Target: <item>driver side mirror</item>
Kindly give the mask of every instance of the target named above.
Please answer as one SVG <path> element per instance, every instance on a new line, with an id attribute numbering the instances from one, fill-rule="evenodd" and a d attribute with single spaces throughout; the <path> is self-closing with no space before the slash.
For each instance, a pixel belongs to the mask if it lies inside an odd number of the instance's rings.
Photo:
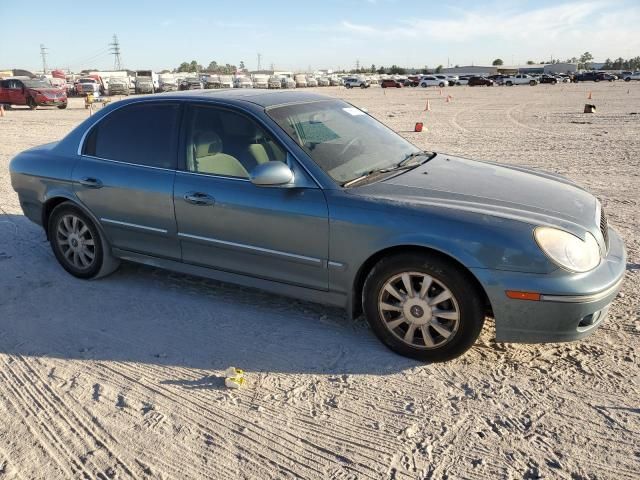
<path id="1" fill-rule="evenodd" d="M 282 186 L 292 183 L 294 178 L 294 174 L 287 164 L 279 161 L 268 161 L 257 166 L 250 172 L 250 180 L 254 185 L 261 186 Z"/>

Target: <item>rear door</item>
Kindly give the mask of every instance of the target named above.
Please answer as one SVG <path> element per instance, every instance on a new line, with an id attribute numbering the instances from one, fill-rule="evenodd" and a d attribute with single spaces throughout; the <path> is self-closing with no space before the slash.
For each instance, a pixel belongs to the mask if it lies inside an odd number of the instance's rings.
<path id="1" fill-rule="evenodd" d="M 181 255 L 177 238 L 173 202 L 173 185 L 177 160 L 177 143 L 181 108 L 178 103 L 166 101 L 145 101 L 127 105 L 110 113 L 91 129 L 82 148 L 82 157 L 72 173 L 77 196 L 93 213 L 99 220 L 113 247 L 124 250 L 173 259 L 179 259 Z"/>
<path id="2" fill-rule="evenodd" d="M 27 90 L 23 83 L 19 80 L 8 80 L 8 94 L 9 104 L 16 105 L 25 105 L 26 103 Z"/>

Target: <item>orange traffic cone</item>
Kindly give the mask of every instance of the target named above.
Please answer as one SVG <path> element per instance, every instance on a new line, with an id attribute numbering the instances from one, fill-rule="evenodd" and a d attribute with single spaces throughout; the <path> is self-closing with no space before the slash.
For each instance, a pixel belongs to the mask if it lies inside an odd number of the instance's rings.
<path id="1" fill-rule="evenodd" d="M 588 99 L 591 100 L 592 98 L 592 92 L 589 92 Z"/>
<path id="2" fill-rule="evenodd" d="M 441 97 L 443 93 L 441 88 L 440 87 L 439 94 Z"/>
<path id="3" fill-rule="evenodd" d="M 447 95 L 446 99 L 446 103 L 450 103 L 452 101 L 453 97 L 451 95 Z"/>
<path id="4" fill-rule="evenodd" d="M 423 128 L 423 124 L 422 122 L 418 122 L 415 124 L 414 131 L 415 132 L 422 132 Z"/>
<path id="5" fill-rule="evenodd" d="M 430 102 L 429 98 L 428 100 L 427 98 L 426 106 L 424 111 L 431 111 Z"/>

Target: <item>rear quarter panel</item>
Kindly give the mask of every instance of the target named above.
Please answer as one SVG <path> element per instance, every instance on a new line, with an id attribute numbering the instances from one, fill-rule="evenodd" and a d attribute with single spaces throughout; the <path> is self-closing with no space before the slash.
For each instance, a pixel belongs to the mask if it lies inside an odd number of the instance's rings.
<path id="1" fill-rule="evenodd" d="M 12 186 L 18 195 L 22 209 L 26 216 L 38 224 L 42 224 L 42 206 L 48 199 L 58 196 L 69 198 L 74 198 L 73 191 L 70 180 L 73 169 L 77 161 L 76 157 L 58 154 L 55 149 L 56 142 L 31 149 L 21 153 L 12 159 L 9 166 Z"/>

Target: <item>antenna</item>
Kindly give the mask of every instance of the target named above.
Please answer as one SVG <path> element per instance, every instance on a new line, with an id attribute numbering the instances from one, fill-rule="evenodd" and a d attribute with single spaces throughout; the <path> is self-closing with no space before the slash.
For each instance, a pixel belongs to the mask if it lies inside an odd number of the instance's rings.
<path id="1" fill-rule="evenodd" d="M 257 53 L 257 70 L 260 71 L 261 69 L 261 63 L 262 55 L 261 53 Z"/>
<path id="2" fill-rule="evenodd" d="M 46 74 L 47 70 L 47 66 L 46 59 L 48 49 L 43 45 L 45 44 L 40 44 L 40 54 L 42 58 L 43 72 L 43 74 Z"/>
<path id="3" fill-rule="evenodd" d="M 114 55 L 114 70 L 122 70 L 121 59 L 121 53 L 117 35 L 114 34 L 112 38 L 112 43 L 109 44 L 110 49 L 110 53 Z"/>

